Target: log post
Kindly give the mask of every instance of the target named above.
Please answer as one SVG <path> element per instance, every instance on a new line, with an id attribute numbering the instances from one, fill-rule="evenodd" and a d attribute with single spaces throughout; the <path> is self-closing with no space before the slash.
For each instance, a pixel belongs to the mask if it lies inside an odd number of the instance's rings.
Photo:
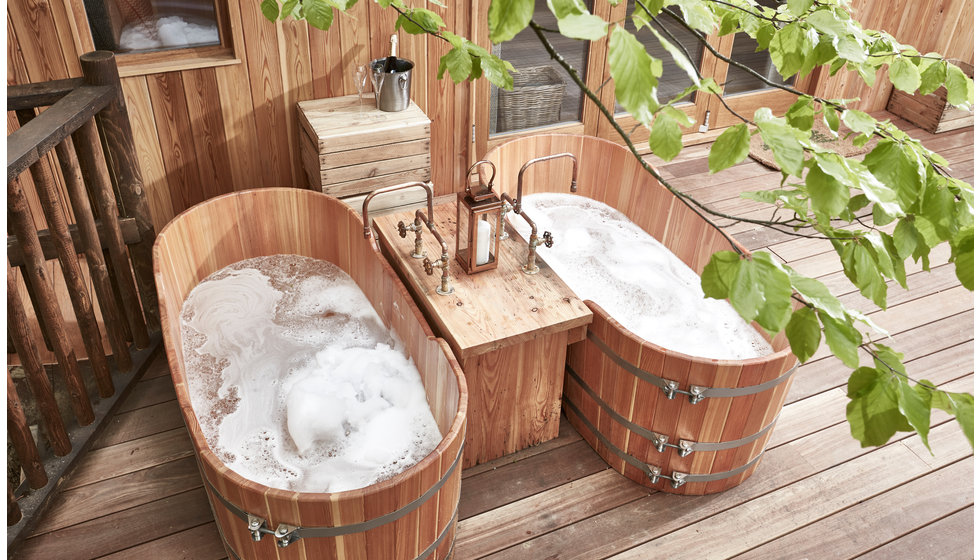
<path id="1" fill-rule="evenodd" d="M 8 260 L 7 275 L 7 294 L 8 332 L 26 373 L 26 378 L 37 405 L 40 415 L 45 427 L 45 432 L 55 454 L 59 456 L 67 455 L 71 449 L 70 440 L 56 402 L 50 380 L 41 362 L 37 347 L 28 329 L 28 319 L 17 289 L 17 283 Z"/>
<path id="2" fill-rule="evenodd" d="M 94 413 L 80 373 L 76 355 L 69 342 L 64 323 L 47 271 L 41 247 L 27 201 L 19 179 L 8 182 L 8 210 L 10 222 L 23 250 L 24 262 L 23 270 L 38 291 L 38 301 L 37 314 L 43 316 L 61 371 L 65 377 L 75 415 L 80 425 L 89 425 L 94 419 Z"/>
<path id="3" fill-rule="evenodd" d="M 132 368 L 132 362 L 121 326 L 123 320 L 116 305 L 94 217 L 71 137 L 58 144 L 56 149 L 77 225 L 83 241 L 83 250 L 95 291 L 98 298 L 106 330 L 118 370 L 126 372 Z"/>
<path id="4" fill-rule="evenodd" d="M 109 51 L 94 51 L 80 56 L 84 80 L 87 84 L 116 87 L 117 98 L 98 114 L 97 119 L 111 157 L 109 159 L 125 215 L 136 219 L 141 240 L 129 248 L 133 259 L 133 267 L 147 323 L 151 330 L 160 330 L 159 312 L 153 274 L 152 248 L 155 238 L 155 232 L 145 192 L 141 171 L 139 167 L 136 148 L 113 53 Z"/>
<path id="5" fill-rule="evenodd" d="M 102 338 L 95 315 L 90 295 L 83 279 L 77 253 L 71 239 L 61 197 L 50 169 L 40 161 L 30 167 L 30 173 L 34 180 L 43 211 L 56 249 L 70 299 L 74 310 L 84 346 L 102 398 L 113 395 L 113 384 L 102 342 Z"/>
<path id="6" fill-rule="evenodd" d="M 8 422 L 7 426 L 8 434 L 13 444 L 31 487 L 35 489 L 44 487 L 48 480 L 36 443 L 29 428 L 24 411 L 11 376 L 8 370 L 7 383 L 7 408 Z"/>
<path id="7" fill-rule="evenodd" d="M 118 220 L 119 212 L 112 186 L 105 155 L 101 147 L 101 142 L 95 122 L 91 120 L 80 127 L 72 136 L 77 152 L 80 169 L 90 187 L 100 217 L 105 227 L 105 244 L 108 249 L 110 268 L 116 281 L 116 286 L 122 303 L 120 309 L 125 313 L 135 345 L 139 348 L 145 348 L 150 342 L 140 304 L 140 300 L 131 270 L 130 259 Z"/>

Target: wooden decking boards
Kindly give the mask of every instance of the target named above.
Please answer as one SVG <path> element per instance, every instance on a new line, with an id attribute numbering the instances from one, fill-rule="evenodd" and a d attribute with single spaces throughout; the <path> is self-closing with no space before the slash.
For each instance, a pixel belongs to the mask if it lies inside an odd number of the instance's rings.
<path id="1" fill-rule="evenodd" d="M 799 371 L 759 470 L 741 486 L 720 494 L 693 498 L 652 492 L 612 472 L 563 419 L 558 439 L 464 471 L 456 559 L 639 558 L 973 558 L 973 453 L 954 420 L 935 412 L 929 452 L 915 435 L 907 434 L 880 448 L 861 448 L 851 437 L 844 416 L 848 370 L 823 350 Z M 27 540 L 8 553 L 16 559 L 151 558 L 213 560 L 225 558 L 173 394 L 162 351 L 74 472 L 64 482 L 50 509 Z M 874 311 L 845 279 L 828 243 L 798 239 L 737 225 L 739 239 L 756 249 L 764 247 L 788 263 L 823 280 L 832 291 L 891 331 L 891 345 L 905 353 L 909 373 L 955 391 L 974 391 L 973 296 L 957 283 L 952 266 L 935 257 L 931 275 L 909 266 L 909 292 L 890 286 L 888 311 Z M 741 189 L 778 186 L 779 175 L 750 160 L 718 175 L 707 175 L 707 148 L 694 145 L 660 170 L 685 190 L 700 190 L 712 204 L 735 214 L 759 212 L 759 205 L 737 198 Z M 973 182 L 973 128 L 934 135 L 903 125 L 909 133 L 949 159 L 956 177 Z"/>

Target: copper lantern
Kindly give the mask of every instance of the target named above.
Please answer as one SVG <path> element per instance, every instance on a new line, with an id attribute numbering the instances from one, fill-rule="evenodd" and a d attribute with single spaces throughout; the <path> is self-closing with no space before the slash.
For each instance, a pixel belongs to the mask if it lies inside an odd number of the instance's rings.
<path id="1" fill-rule="evenodd" d="M 493 181 L 496 171 L 492 163 L 482 159 L 471 167 L 466 176 L 468 180 L 473 169 L 482 164 L 489 165 L 493 171 L 489 182 L 485 184 L 481 180 L 477 191 L 467 185 L 464 191 L 458 194 L 457 212 L 456 255 L 457 260 L 467 274 L 471 274 L 496 268 L 498 263 L 500 236 L 502 229 L 502 215 L 503 203 L 499 196 L 493 192 Z"/>

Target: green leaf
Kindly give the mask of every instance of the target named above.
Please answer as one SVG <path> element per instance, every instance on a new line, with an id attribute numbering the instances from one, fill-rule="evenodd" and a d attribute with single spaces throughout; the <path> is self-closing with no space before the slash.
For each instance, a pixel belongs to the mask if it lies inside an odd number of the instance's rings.
<path id="1" fill-rule="evenodd" d="M 962 430 L 968 439 L 972 447 L 974 443 L 974 396 L 967 393 L 948 393 L 949 396 L 953 403 L 953 413 Z"/>
<path id="2" fill-rule="evenodd" d="M 766 106 L 757 110 L 755 114 L 755 121 L 764 141 L 772 150 L 775 161 L 787 174 L 798 176 L 802 175 L 804 151 L 792 128 L 783 121 L 772 116 L 771 110 Z"/>
<path id="3" fill-rule="evenodd" d="M 515 35 L 527 27 L 532 17 L 534 9 L 534 0 L 491 0 L 488 16 L 489 22 L 489 37 L 492 42 L 498 44 L 511 40 Z"/>
<path id="4" fill-rule="evenodd" d="M 788 0 L 788 6 L 790 14 L 798 18 L 804 14 L 812 7 L 814 0 Z"/>
<path id="5" fill-rule="evenodd" d="M 674 0 L 670 2 L 679 6 L 683 15 L 684 20 L 697 30 L 710 35 L 715 31 L 715 18 L 713 13 L 706 3 L 701 0 Z"/>
<path id="6" fill-rule="evenodd" d="M 328 30 L 333 22 L 334 14 L 333 8 L 326 2 L 322 0 L 306 0 L 303 4 L 303 10 L 304 16 L 309 24 L 318 29 L 323 30 Z"/>
<path id="7" fill-rule="evenodd" d="M 688 59 L 686 54 L 663 36 L 656 30 L 650 27 L 650 30 L 658 39 L 661 45 L 672 57 L 676 65 L 686 73 L 691 82 L 696 84 L 700 82 L 698 74 L 692 62 Z"/>
<path id="8" fill-rule="evenodd" d="M 745 159 L 749 152 L 751 134 L 746 124 L 741 123 L 725 130 L 714 142 L 709 152 L 708 160 L 710 173 L 715 173 L 739 163 Z"/>
<path id="9" fill-rule="evenodd" d="M 951 260 L 954 262 L 956 275 L 962 285 L 973 292 L 974 287 L 974 229 L 971 227 L 960 232 L 952 246 L 952 253 Z"/>
<path id="10" fill-rule="evenodd" d="M 848 397 L 852 400 L 847 404 L 846 413 L 853 437 L 861 443 L 862 447 L 883 445 L 898 431 L 909 431 L 913 429 L 899 409 L 897 392 L 893 386 L 895 379 L 871 368 L 858 368 L 852 374 L 848 383 Z"/>
<path id="11" fill-rule="evenodd" d="M 835 109 L 825 106 L 823 113 L 824 119 L 828 127 L 836 133 L 839 129 L 840 122 L 838 113 Z"/>
<path id="12" fill-rule="evenodd" d="M 592 41 L 601 39 L 606 36 L 609 24 L 599 16 L 588 14 L 580 14 L 576 15 L 570 15 L 558 20 L 558 25 L 560 33 L 565 36 L 575 39 L 579 39 Z"/>
<path id="13" fill-rule="evenodd" d="M 658 157 L 668 162 L 678 155 L 683 147 L 682 140 L 682 134 L 677 122 L 670 116 L 664 112 L 660 112 L 653 125 L 649 138 L 649 145 L 652 152 Z"/>
<path id="14" fill-rule="evenodd" d="M 260 8 L 264 16 L 270 21 L 274 22 L 278 19 L 280 11 L 278 2 L 275 0 L 263 0 L 260 5 Z"/>
<path id="15" fill-rule="evenodd" d="M 706 297 L 718 299 L 727 299 L 731 291 L 731 287 L 742 261 L 741 257 L 737 253 L 730 251 L 720 251 L 713 254 L 704 268 L 701 275 L 701 284 L 702 290 Z"/>
<path id="16" fill-rule="evenodd" d="M 738 29 L 741 18 L 741 13 L 736 10 L 725 11 L 719 26 L 718 35 L 722 37 L 732 33 Z"/>
<path id="17" fill-rule="evenodd" d="M 921 195 L 924 185 L 923 177 L 924 170 L 919 161 L 910 157 L 900 145 L 889 139 L 883 139 L 864 158 L 862 162 L 875 177 L 895 191 L 901 209 L 906 210 L 912 207 Z"/>
<path id="18" fill-rule="evenodd" d="M 787 110 L 786 115 L 787 122 L 792 126 L 802 131 L 808 131 L 812 129 L 814 120 L 814 115 L 813 98 L 806 96 L 800 96 L 798 100 Z"/>
<path id="19" fill-rule="evenodd" d="M 396 29 L 400 28 L 405 30 L 408 34 L 423 34 L 429 32 L 438 32 L 441 28 L 445 27 L 445 23 L 439 15 L 429 10 L 419 8 L 410 10 L 404 14 L 400 14 L 396 22 Z"/>
<path id="20" fill-rule="evenodd" d="M 946 80 L 946 65 L 945 61 L 934 61 L 922 71 L 920 76 L 921 82 L 919 88 L 919 92 L 925 96 L 939 88 Z"/>
<path id="21" fill-rule="evenodd" d="M 959 108 L 965 109 L 969 109 L 969 105 L 973 103 L 973 84 L 960 68 L 952 64 L 947 64 L 947 71 L 946 81 L 947 93 L 947 102 Z"/>
<path id="22" fill-rule="evenodd" d="M 608 55 L 611 75 L 614 81 L 616 98 L 625 109 L 642 124 L 650 126 L 659 105 L 656 99 L 656 89 L 660 73 L 655 73 L 656 66 L 643 45 L 629 32 L 617 25 L 613 30 L 611 35 Z"/>
<path id="23" fill-rule="evenodd" d="M 907 57 L 899 57 L 889 66 L 889 77 L 895 87 L 900 90 L 910 94 L 915 92 L 920 86 L 920 77 L 918 69 L 915 63 Z"/>
<path id="24" fill-rule="evenodd" d="M 652 21 L 652 18 L 659 14 L 663 7 L 664 0 L 637 0 L 634 7 L 634 11 L 631 17 L 638 31 L 645 23 Z"/>
<path id="25" fill-rule="evenodd" d="M 761 281 L 759 267 L 754 265 L 754 259 L 748 259 L 742 261 L 731 284 L 731 290 L 729 296 L 730 302 L 737 312 L 747 321 L 755 320 L 765 302 L 764 293 L 758 288 Z"/>
<path id="26" fill-rule="evenodd" d="M 468 51 L 461 47 L 452 49 L 440 58 L 438 73 L 438 78 L 442 79 L 445 71 L 448 70 L 451 78 L 455 83 L 459 83 L 469 78 L 472 70 L 473 60 Z"/>
<path id="27" fill-rule="evenodd" d="M 786 334 L 793 352 L 801 362 L 806 362 L 818 349 L 821 338 L 821 329 L 816 313 L 808 307 L 802 307 L 793 313 L 786 327 Z"/>
<path id="28" fill-rule="evenodd" d="M 510 72 L 515 71 L 511 63 L 491 54 L 467 41 L 466 45 L 471 54 L 478 57 L 482 70 L 487 79 L 494 85 L 505 90 L 513 90 L 513 77 Z M 474 72 L 476 69 L 476 64 L 474 63 Z M 478 51 L 481 54 L 473 54 Z"/>
<path id="29" fill-rule="evenodd" d="M 809 303 L 814 306 L 817 310 L 824 313 L 837 320 L 846 320 L 847 316 L 844 308 L 839 299 L 835 297 L 823 283 L 816 279 L 800 275 L 794 271 L 790 271 L 790 278 L 792 287 Z"/>
<path id="30" fill-rule="evenodd" d="M 928 437 L 930 426 L 930 407 L 931 399 L 917 391 L 903 380 L 899 380 L 896 384 L 898 392 L 898 408 L 907 421 L 916 431 L 925 445 L 929 449 Z"/>
<path id="31" fill-rule="evenodd" d="M 278 19 L 284 20 L 288 17 L 297 15 L 297 10 L 300 6 L 299 0 L 286 0 L 282 6 L 281 14 Z M 263 7 L 263 12 L 265 11 Z"/>
<path id="32" fill-rule="evenodd" d="M 851 35 L 844 35 L 839 37 L 837 44 L 837 53 L 841 58 L 853 63 L 863 66 L 868 57 L 864 44 L 855 37 Z M 862 76 L 867 82 L 867 79 L 862 71 Z"/>
<path id="33" fill-rule="evenodd" d="M 761 290 L 764 298 L 763 305 L 759 308 L 754 320 L 771 334 L 781 331 L 790 319 L 792 312 L 792 289 L 789 276 L 784 268 L 768 252 L 760 251 L 753 254 L 752 259 L 743 264 L 743 268 L 747 265 L 755 268 L 756 290 Z M 733 298 L 738 298 L 739 294 L 733 292 Z"/>
<path id="34" fill-rule="evenodd" d="M 860 111 L 847 109 L 843 113 L 843 121 L 846 126 L 851 129 L 862 134 L 869 135 L 873 134 L 876 129 L 876 120 L 866 113 Z"/>
<path id="35" fill-rule="evenodd" d="M 862 244 L 855 242 L 849 242 L 844 247 L 841 258 L 845 274 L 852 283 L 859 288 L 861 294 L 883 309 L 886 307 L 887 287 L 879 272 L 876 262 L 871 252 Z"/>
<path id="36" fill-rule="evenodd" d="M 913 220 L 902 219 L 898 223 L 893 233 L 894 242 L 898 257 L 904 260 L 912 254 L 918 244 L 919 235 L 913 224 Z"/>
<path id="37" fill-rule="evenodd" d="M 555 16 L 559 20 L 570 15 L 579 15 L 589 13 L 588 8 L 579 0 L 547 0 L 548 7 Z"/>
<path id="38" fill-rule="evenodd" d="M 822 33 L 833 37 L 848 34 L 847 28 L 844 24 L 831 9 L 818 9 L 806 17 L 806 22 L 815 29 Z"/>
<path id="39" fill-rule="evenodd" d="M 791 23 L 776 31 L 768 47 L 773 63 L 783 78 L 788 79 L 799 71 L 804 62 L 805 56 L 804 46 L 806 45 L 806 38 L 805 33 L 797 23 Z"/>
<path id="40" fill-rule="evenodd" d="M 811 201 L 812 206 L 815 212 L 831 217 L 835 217 L 845 210 L 850 200 L 850 192 L 847 186 L 841 183 L 832 176 L 823 172 L 819 165 L 814 165 L 806 175 L 805 182 Z"/>
<path id="41" fill-rule="evenodd" d="M 818 315 L 823 326 L 827 344 L 831 351 L 846 365 L 850 367 L 857 367 L 859 363 L 859 357 L 857 351 L 861 341 L 861 335 L 848 320 L 839 320 L 834 318 L 822 311 L 818 311 Z"/>

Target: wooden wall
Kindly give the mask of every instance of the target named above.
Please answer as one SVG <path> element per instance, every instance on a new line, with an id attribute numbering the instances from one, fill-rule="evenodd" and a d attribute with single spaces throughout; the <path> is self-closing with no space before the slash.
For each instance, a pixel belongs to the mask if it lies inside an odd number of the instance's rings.
<path id="1" fill-rule="evenodd" d="M 349 16 L 339 15 L 328 33 L 297 22 L 269 23 L 262 15 L 255 0 L 224 0 L 236 39 L 237 62 L 210 67 L 123 77 L 122 81 L 154 221 L 158 230 L 182 210 L 213 196 L 241 189 L 268 186 L 306 186 L 298 148 L 297 101 L 356 93 L 350 71 L 351 62 L 386 56 L 394 26 L 394 12 L 383 12 L 372 2 L 361 0 Z M 82 18 L 73 17 L 81 7 L 81 0 L 18 0 L 8 3 L 8 85 L 79 76 L 78 55 L 93 49 L 90 34 Z M 447 50 L 440 43 L 400 33 L 399 56 L 415 61 L 411 97 L 429 116 L 432 121 L 432 174 L 437 194 L 450 194 L 460 183 L 470 157 L 470 86 L 435 80 L 439 57 Z M 446 8 L 430 5 L 453 28 L 469 29 L 469 3 L 448 2 Z"/>
<path id="2" fill-rule="evenodd" d="M 394 21 L 393 12 L 382 13 L 371 0 L 361 0 L 350 16 L 339 15 L 329 33 L 295 22 L 273 24 L 264 19 L 255 0 L 217 0 L 229 2 L 227 9 L 235 33 L 238 62 L 213 67 L 126 77 L 123 82 L 155 225 L 159 228 L 184 209 L 207 198 L 230 191 L 252 187 L 284 185 L 303 186 L 305 181 L 301 168 L 295 106 L 297 101 L 355 93 L 349 69 L 354 58 L 365 60 L 386 55 Z M 77 56 L 93 48 L 84 19 L 75 17 L 83 0 L 16 0 L 8 3 L 8 83 L 26 83 L 81 75 Z M 471 152 L 471 125 L 474 121 L 470 87 L 436 79 L 439 58 L 447 49 L 440 41 L 400 34 L 400 56 L 416 61 L 412 97 L 432 120 L 432 174 L 437 194 L 448 194 L 462 186 L 462 174 L 476 154 Z M 854 11 L 866 27 L 881 27 L 923 51 L 934 50 L 973 63 L 973 0 L 853 0 Z M 840 98 L 862 97 L 862 109 L 884 109 L 890 89 L 886 84 L 869 90 L 858 77 L 842 75 L 820 79 L 819 94 Z M 472 37 L 474 21 L 470 2 L 446 2 L 447 6 L 426 5 L 441 15 L 451 29 Z"/>
<path id="3" fill-rule="evenodd" d="M 974 27 L 973 0 L 852 0 L 852 14 L 867 29 L 881 29 L 893 35 L 899 42 L 913 46 L 922 53 L 937 52 L 948 58 L 957 59 L 974 64 Z M 839 99 L 861 99 L 854 107 L 869 111 L 885 109 L 892 88 L 883 69 L 880 73 L 876 86 L 870 89 L 857 74 L 843 72 L 831 77 L 823 70 L 817 81 L 817 94 L 824 97 Z"/>

